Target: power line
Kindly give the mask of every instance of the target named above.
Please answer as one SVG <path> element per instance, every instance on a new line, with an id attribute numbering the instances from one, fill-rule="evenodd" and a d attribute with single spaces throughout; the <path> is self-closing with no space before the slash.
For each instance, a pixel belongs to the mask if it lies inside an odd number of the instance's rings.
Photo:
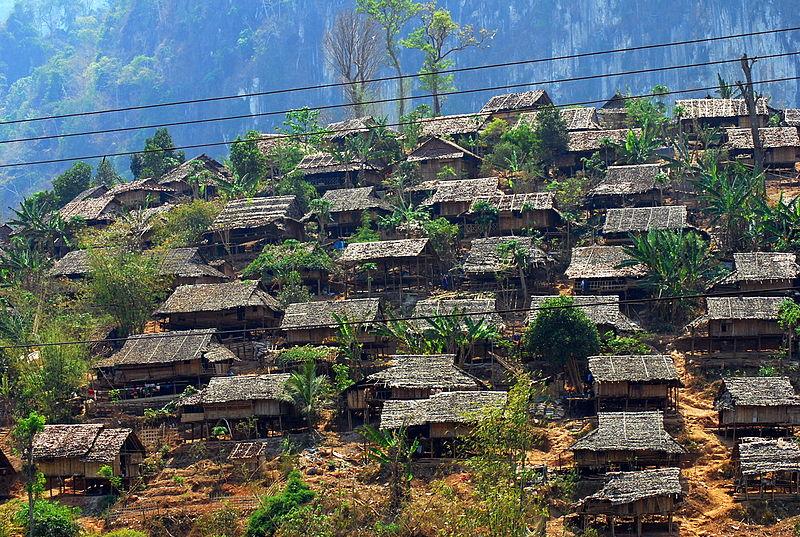
<path id="1" fill-rule="evenodd" d="M 595 74 L 533 82 L 518 83 L 451 91 L 437 94 L 441 97 L 495 91 L 590 80 L 677 70 L 741 62 L 740 57 L 731 59 L 707 61 L 698 63 L 623 71 L 612 73 Z M 53 139 L 117 133 L 148 129 L 201 124 L 279 115 L 284 115 L 296 109 L 286 109 L 282 110 L 232 115 L 219 117 L 177 121 L 125 127 L 118 127 L 89 131 L 55 134 L 0 140 L 0 144 L 43 141 Z M 312 107 L 317 111 L 352 107 L 352 103 L 339 103 Z M 800 51 L 795 51 L 761 56 L 755 59 L 763 60 L 800 55 Z M 361 103 L 363 105 L 383 104 L 398 101 L 397 97 L 369 100 Z M 405 97 L 404 100 L 433 98 L 435 94 L 425 94 Z"/>
<path id="2" fill-rule="evenodd" d="M 213 142 L 175 146 L 164 149 L 141 150 L 58 158 L 34 161 L 0 164 L 0 169 L 5 168 L 79 161 L 124 156 L 130 156 L 138 154 L 157 153 L 165 151 L 191 149 L 233 145 L 235 144 L 274 140 L 276 136 L 270 135 L 248 139 Z M 681 90 L 625 96 L 620 96 L 618 100 L 625 100 L 636 99 L 715 90 L 719 87 L 715 85 Z M 286 140 L 297 139 L 305 139 L 317 135 L 326 135 L 353 132 L 353 128 L 343 128 L 339 129 L 324 129 L 308 133 L 280 135 L 280 139 Z M 400 127 L 415 124 L 437 122 L 441 117 L 433 118 L 424 118 L 414 121 L 409 121 L 383 124 L 384 127 Z M 553 105 L 557 108 L 567 108 L 577 106 L 605 103 L 607 98 Z M 773 83 L 800 80 L 800 76 L 792 76 L 752 82 L 754 86 Z M 478 112 L 469 114 L 462 114 L 461 117 L 480 117 L 487 114 Z"/>
<path id="3" fill-rule="evenodd" d="M 490 64 L 447 69 L 439 73 L 448 74 L 522 65 L 583 58 L 603 55 L 712 42 L 764 35 L 790 32 L 800 30 L 800 26 L 785 28 L 678 41 L 579 53 Z M 338 82 L 264 91 L 167 102 L 62 114 L 10 120 L 0 122 L 0 126 L 23 123 L 131 111 L 246 98 L 349 86 L 355 82 Z M 359 83 L 373 83 L 416 78 L 424 75 L 417 73 L 374 78 Z"/>
<path id="4" fill-rule="evenodd" d="M 800 286 L 791 286 L 764 290 L 749 290 L 714 293 L 705 293 L 682 295 L 670 297 L 653 297 L 647 298 L 604 301 L 599 301 L 591 303 L 573 304 L 554 306 L 539 306 L 535 307 L 448 313 L 435 315 L 428 315 L 401 317 L 364 321 L 345 321 L 340 324 L 355 326 L 384 324 L 401 321 L 433 320 L 437 318 L 468 317 L 499 314 L 523 313 L 544 310 L 554 310 L 591 307 L 598 306 L 616 306 L 624 304 L 636 304 L 653 303 L 706 298 L 740 297 L 752 294 L 760 295 L 766 293 L 800 290 Z M 127 338 L 121 337 L 98 339 L 8 345 L 0 346 L 0 350 L 46 347 L 68 345 L 84 345 L 101 343 L 122 342 L 132 339 L 152 339 L 182 337 L 187 337 L 186 333 L 165 332 L 163 333 L 142 334 L 131 336 Z M 192 336 L 268 333 L 282 331 L 280 327 L 257 327 L 248 329 L 192 331 Z M 319 323 L 315 324 L 291 326 L 292 330 L 328 328 L 339 328 L 339 323 Z"/>

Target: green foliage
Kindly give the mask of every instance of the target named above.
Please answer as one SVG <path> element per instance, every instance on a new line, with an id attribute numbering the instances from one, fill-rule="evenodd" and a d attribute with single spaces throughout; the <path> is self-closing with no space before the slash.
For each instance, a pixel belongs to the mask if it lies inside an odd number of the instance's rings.
<path id="1" fill-rule="evenodd" d="M 268 172 L 268 159 L 258 147 L 258 142 L 262 136 L 258 131 L 249 131 L 242 137 L 237 137 L 231 145 L 229 160 L 234 177 L 230 180 L 215 177 L 220 193 L 228 199 L 235 199 L 255 196 L 261 189 Z"/>
<path id="2" fill-rule="evenodd" d="M 324 130 L 319 121 L 320 114 L 319 110 L 310 109 L 306 107 L 300 109 L 287 112 L 286 117 L 281 127 L 277 129 L 280 133 L 288 135 L 315 148 L 321 147 L 324 136 Z"/>
<path id="3" fill-rule="evenodd" d="M 131 157 L 130 169 L 135 179 L 150 178 L 159 179 L 168 172 L 185 162 L 185 152 L 176 150 L 171 136 L 166 128 L 160 128 L 155 131 L 153 137 L 146 139 L 143 153 L 137 153 Z"/>
<path id="4" fill-rule="evenodd" d="M 55 197 L 57 207 L 62 207 L 74 199 L 77 195 L 91 186 L 92 180 L 92 167 L 88 164 L 81 161 L 75 163 L 66 171 L 53 179 L 53 193 Z"/>
<path id="5" fill-rule="evenodd" d="M 332 368 L 334 372 L 334 377 L 333 384 L 334 388 L 337 393 L 342 393 L 355 383 L 352 377 L 351 368 L 346 364 L 334 364 Z"/>
<path id="6" fill-rule="evenodd" d="M 646 343 L 642 342 L 638 336 L 626 336 L 616 335 L 611 331 L 607 331 L 602 335 L 601 346 L 601 353 L 605 355 L 617 356 L 622 355 L 645 355 L 651 353 L 651 349 Z"/>
<path id="7" fill-rule="evenodd" d="M 757 376 L 760 377 L 774 377 L 778 376 L 778 371 L 775 366 L 767 365 L 760 365 Z"/>
<path id="8" fill-rule="evenodd" d="M 51 193 L 39 192 L 22 200 L 18 209 L 13 209 L 14 216 L 8 223 L 18 234 L 18 240 L 25 240 L 30 247 L 36 251 L 53 255 L 58 247 L 69 246 L 71 242 L 70 238 L 75 228 L 78 223 L 73 221 L 67 222 L 62 219 L 56 207 Z"/>
<path id="9" fill-rule="evenodd" d="M 417 439 L 409 440 L 405 428 L 387 430 L 377 429 L 368 425 L 359 428 L 360 433 L 370 445 L 367 454 L 369 458 L 377 462 L 389 472 L 389 509 L 391 517 L 396 517 L 403 502 L 409 495 L 412 477 L 411 466 L 412 459 L 420 445 Z"/>
<path id="10" fill-rule="evenodd" d="M 553 105 L 548 105 L 539 109 L 538 108 L 533 130 L 533 137 L 538 141 L 538 145 L 535 147 L 537 159 L 547 166 L 551 166 L 555 164 L 557 158 L 562 154 L 567 151 L 569 138 L 566 124 L 561 115 L 558 108 Z"/>
<path id="11" fill-rule="evenodd" d="M 318 197 L 317 190 L 311 184 L 304 180 L 304 175 L 300 172 L 295 170 L 283 176 L 279 182 L 275 186 L 275 195 L 293 195 L 297 196 L 298 203 L 302 212 L 308 211 L 310 201 Z"/>
<path id="12" fill-rule="evenodd" d="M 89 254 L 90 272 L 86 290 L 88 300 L 100 310 L 113 318 L 122 336 L 140 333 L 165 294 L 168 286 L 159 270 L 160 259 L 153 255 L 145 255 L 123 249 L 107 248 L 105 249 L 91 250 Z"/>
<path id="13" fill-rule="evenodd" d="M 104 157 L 98 166 L 95 175 L 93 183 L 96 185 L 103 185 L 112 186 L 123 182 L 123 178 L 117 172 L 112 161 L 105 158 Z"/>
<path id="14" fill-rule="evenodd" d="M 197 533 L 198 537 L 239 537 L 241 534 L 241 515 L 236 509 L 223 502 L 223 507 L 201 515 L 197 519 L 194 528 Z"/>
<path id="15" fill-rule="evenodd" d="M 109 465 L 102 465 L 97 472 L 97 476 L 107 479 L 113 487 L 117 490 L 121 489 L 122 485 L 122 477 L 118 475 L 115 475 L 113 467 Z"/>
<path id="16" fill-rule="evenodd" d="M 736 92 L 735 85 L 728 83 L 718 72 L 717 76 L 718 82 L 718 87 L 715 93 L 722 99 L 730 99 L 734 98 L 735 90 Z"/>
<path id="17" fill-rule="evenodd" d="M 154 225 L 152 241 L 157 245 L 173 248 L 196 245 L 213 222 L 220 211 L 220 207 L 217 203 L 201 200 L 194 200 L 188 203 L 181 203 L 169 211 Z"/>
<path id="18" fill-rule="evenodd" d="M 455 260 L 458 250 L 458 241 L 461 231 L 460 227 L 456 224 L 451 223 L 446 219 L 441 217 L 434 219 L 424 219 L 422 223 L 424 234 L 429 239 L 429 243 L 432 249 L 443 263 L 449 263 Z"/>
<path id="19" fill-rule="evenodd" d="M 38 500 L 33 510 L 33 529 L 27 533 L 31 537 L 78 537 L 80 529 L 75 519 L 79 513 L 79 509 L 69 507 L 54 501 Z M 29 530 L 29 514 L 28 505 L 23 505 L 15 516 L 15 523 Z"/>
<path id="20" fill-rule="evenodd" d="M 330 347 L 306 345 L 300 345 L 281 350 L 276 359 L 277 363 L 283 366 L 291 364 L 301 364 L 310 361 L 315 362 L 332 360 L 336 355 L 336 351 Z"/>
<path id="21" fill-rule="evenodd" d="M 219 439 L 223 437 L 228 435 L 229 433 L 228 429 L 224 426 L 218 426 L 220 425 L 213 427 L 211 431 L 211 436 L 217 439 Z"/>
<path id="22" fill-rule="evenodd" d="M 303 363 L 298 371 L 293 372 L 284 385 L 285 400 L 293 404 L 309 425 L 313 429 L 323 407 L 331 398 L 330 384 L 327 378 L 317 374 L 315 361 L 309 360 Z"/>
<path id="23" fill-rule="evenodd" d="M 327 252 L 313 243 L 304 243 L 294 240 L 286 240 L 282 245 L 266 245 L 259 256 L 244 269 L 243 276 L 247 278 L 259 277 L 266 283 L 273 283 L 288 272 L 316 271 L 329 272 L 333 270 L 335 266 L 333 260 Z"/>
<path id="24" fill-rule="evenodd" d="M 102 534 L 102 537 L 149 537 L 146 533 L 136 530 L 128 529 L 119 529 L 106 533 Z M 211 535 L 207 537 L 212 537 Z"/>
<path id="25" fill-rule="evenodd" d="M 311 294 L 307 287 L 304 285 L 301 274 L 295 270 L 290 270 L 280 274 L 277 280 L 280 286 L 280 289 L 276 297 L 284 308 L 290 304 L 307 302 L 311 300 Z"/>
<path id="26" fill-rule="evenodd" d="M 429 106 L 425 105 L 420 105 L 407 114 L 403 115 L 400 119 L 401 126 L 400 129 L 403 135 L 402 143 L 405 150 L 413 150 L 419 143 L 425 120 L 431 117 L 432 112 Z"/>
<path id="27" fill-rule="evenodd" d="M 778 322 L 780 327 L 784 330 L 793 331 L 800 335 L 800 305 L 790 299 L 786 299 L 780 303 Z"/>
<path id="28" fill-rule="evenodd" d="M 272 537 L 286 518 L 295 511 L 313 500 L 316 495 L 302 479 L 299 472 L 293 470 L 288 476 L 286 487 L 281 493 L 263 498 L 261 505 L 249 518 L 245 534 L 246 537 Z"/>
<path id="29" fill-rule="evenodd" d="M 540 150 L 542 146 L 542 142 L 536 130 L 528 122 L 523 122 L 513 128 L 507 130 L 500 135 L 497 143 L 493 145 L 491 152 L 485 156 L 485 161 L 496 169 L 527 173 L 531 175 L 540 175 L 541 168 Z M 490 126 L 494 125 L 494 131 L 481 136 L 484 142 L 491 139 L 504 128 L 503 123 L 492 122 Z"/>
<path id="30" fill-rule="evenodd" d="M 30 395 L 30 399 L 36 402 L 36 407 L 52 421 L 61 421 L 72 417 L 72 407 L 80 387 L 84 385 L 88 368 L 89 351 L 85 345 L 45 345 L 49 343 L 55 343 L 71 339 L 69 335 L 54 324 L 45 328 L 40 337 L 44 345 L 39 350 L 39 362 L 32 367 L 29 366 L 21 381 Z"/>
<path id="31" fill-rule="evenodd" d="M 334 522 L 331 516 L 325 514 L 323 506 L 319 505 L 305 505 L 288 513 L 283 519 L 276 533 L 276 537 L 332 537 L 336 536 Z"/>
<path id="32" fill-rule="evenodd" d="M 487 201 L 483 200 L 479 200 L 474 203 L 471 208 L 471 212 L 474 216 L 475 222 L 482 231 L 484 235 L 487 237 L 492 225 L 498 222 L 499 218 L 499 209 Z"/>
<path id="33" fill-rule="evenodd" d="M 380 234 L 375 230 L 373 228 L 373 224 L 371 214 L 367 211 L 363 211 L 361 217 L 361 224 L 354 234 L 346 240 L 350 243 L 354 243 L 377 242 L 381 240 Z"/>
<path id="34" fill-rule="evenodd" d="M 667 122 L 667 108 L 664 98 L 669 92 L 669 88 L 662 85 L 658 85 L 652 88 L 651 93 L 656 97 L 636 98 L 629 98 L 625 100 L 625 107 L 629 119 L 634 126 L 647 130 L 652 130 L 656 131 Z"/>
<path id="35" fill-rule="evenodd" d="M 485 149 L 492 148 L 501 142 L 504 135 L 509 131 L 510 127 L 507 121 L 500 118 L 494 118 L 480 131 L 478 139 L 478 145 Z"/>

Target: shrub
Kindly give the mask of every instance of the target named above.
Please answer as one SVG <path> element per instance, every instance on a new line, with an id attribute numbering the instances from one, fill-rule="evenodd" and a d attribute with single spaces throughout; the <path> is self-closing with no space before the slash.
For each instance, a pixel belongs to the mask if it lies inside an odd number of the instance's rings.
<path id="1" fill-rule="evenodd" d="M 113 531 L 109 533 L 102 534 L 102 537 L 149 537 L 146 533 L 140 531 L 129 529 L 119 529 Z"/>
<path id="2" fill-rule="evenodd" d="M 79 513 L 78 509 L 69 507 L 59 503 L 43 500 L 37 500 L 34 505 L 34 524 L 33 531 L 29 533 L 30 537 L 78 537 L 80 528 L 75 520 Z M 28 519 L 29 513 L 27 503 L 20 508 L 15 517 L 15 523 L 24 528 L 28 529 Z"/>
<path id="3" fill-rule="evenodd" d="M 300 473 L 295 470 L 289 473 L 286 487 L 281 493 L 264 498 L 261 505 L 250 517 L 247 524 L 246 537 L 272 537 L 286 518 L 296 510 L 314 499 L 315 494 L 301 478 Z"/>
<path id="4" fill-rule="evenodd" d="M 161 221 L 154 228 L 154 244 L 172 247 L 189 246 L 198 242 L 203 234 L 213 222 L 221 208 L 218 204 L 201 200 L 196 200 L 189 203 L 181 204 L 172 209 L 164 215 Z"/>

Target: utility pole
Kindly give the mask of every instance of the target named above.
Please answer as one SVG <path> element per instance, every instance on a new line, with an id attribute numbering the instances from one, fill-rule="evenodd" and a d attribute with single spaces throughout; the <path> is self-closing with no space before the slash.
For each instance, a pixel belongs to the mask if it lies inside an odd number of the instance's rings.
<path id="1" fill-rule="evenodd" d="M 762 142 L 759 134 L 759 130 L 756 95 L 753 88 L 752 77 L 752 67 L 758 60 L 748 58 L 747 54 L 743 54 L 740 60 L 742 69 L 745 76 L 745 82 L 737 81 L 737 85 L 743 98 L 744 98 L 750 120 L 750 126 L 753 140 L 754 168 L 754 172 L 758 174 L 762 173 L 764 168 L 764 154 Z"/>

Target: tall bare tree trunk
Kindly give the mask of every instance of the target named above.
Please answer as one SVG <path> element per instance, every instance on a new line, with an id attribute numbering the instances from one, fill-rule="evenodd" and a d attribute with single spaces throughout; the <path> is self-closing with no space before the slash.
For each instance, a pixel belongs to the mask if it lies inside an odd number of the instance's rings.
<path id="1" fill-rule="evenodd" d="M 764 151 L 762 142 L 760 137 L 759 130 L 756 99 L 752 81 L 752 68 L 756 60 L 750 60 L 746 53 L 741 58 L 741 67 L 745 76 L 745 83 L 737 82 L 746 104 L 751 125 L 750 126 L 753 140 L 754 154 L 754 172 L 761 173 L 764 168 Z"/>

